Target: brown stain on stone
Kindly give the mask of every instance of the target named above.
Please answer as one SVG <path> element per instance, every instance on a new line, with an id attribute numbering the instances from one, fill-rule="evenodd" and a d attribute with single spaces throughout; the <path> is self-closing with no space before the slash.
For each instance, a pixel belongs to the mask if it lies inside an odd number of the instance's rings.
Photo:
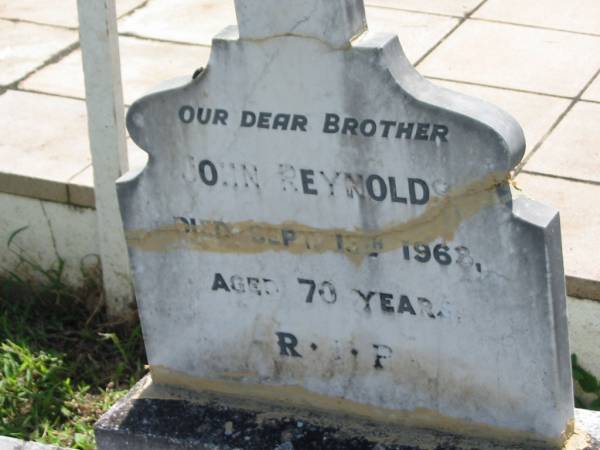
<path id="1" fill-rule="evenodd" d="M 392 442 L 400 437 L 405 440 L 407 430 L 418 429 L 414 436 L 420 442 L 407 442 L 427 449 L 431 446 L 423 444 L 429 440 L 424 430 L 431 430 L 432 433 L 441 432 L 476 440 L 480 444 L 478 448 L 499 448 L 495 445 L 505 442 L 509 448 L 579 450 L 586 447 L 579 446 L 586 442 L 585 437 L 577 434 L 573 435 L 573 423 L 568 423 L 562 437 L 556 440 L 548 440 L 535 434 L 502 428 L 443 415 L 435 411 L 423 408 L 407 411 L 397 410 L 359 403 L 346 399 L 315 394 L 300 386 L 264 385 L 226 380 L 219 380 L 198 378 L 160 366 L 150 366 L 151 376 L 156 388 L 150 390 L 141 398 L 163 398 L 160 386 L 171 386 L 193 392 L 214 394 L 225 399 L 244 399 L 245 406 L 252 408 L 251 400 L 286 408 L 290 414 L 308 414 L 315 418 L 310 412 L 320 411 L 325 425 L 333 425 L 327 421 L 335 420 L 337 426 L 345 426 L 344 417 L 354 426 L 358 423 L 378 423 L 391 433 L 386 437 L 368 425 L 362 430 L 364 437 Z"/>
<path id="2" fill-rule="evenodd" d="M 432 199 L 424 213 L 418 217 L 403 223 L 394 224 L 375 230 L 320 229 L 295 222 L 285 222 L 280 224 L 260 223 L 252 221 L 229 223 L 206 221 L 188 230 L 184 224 L 175 224 L 149 230 L 138 229 L 125 232 L 129 247 L 149 252 L 166 252 L 180 250 L 221 253 L 256 254 L 272 251 L 286 252 L 297 255 L 310 254 L 321 254 L 327 252 L 343 253 L 356 264 L 360 264 L 366 256 L 375 253 L 391 252 L 408 244 L 427 243 L 439 238 L 450 242 L 461 224 L 484 208 L 500 203 L 501 199 L 496 191 L 497 187 L 506 183 L 509 178 L 507 173 L 493 173 L 483 179 L 453 190 L 443 197 Z"/>

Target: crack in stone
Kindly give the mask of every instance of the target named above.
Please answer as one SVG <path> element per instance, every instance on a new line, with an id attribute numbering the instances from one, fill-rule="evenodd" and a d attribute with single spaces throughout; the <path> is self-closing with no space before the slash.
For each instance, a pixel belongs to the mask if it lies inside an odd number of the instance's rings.
<path id="1" fill-rule="evenodd" d="M 299 27 L 303 24 L 307 22 L 316 11 L 318 8 L 318 3 L 315 3 L 312 9 L 306 16 L 301 19 L 291 28 L 290 33 L 292 33 Z"/>
<path id="2" fill-rule="evenodd" d="M 52 243 L 55 254 L 57 260 L 61 260 L 62 259 L 58 251 L 57 243 L 55 235 L 53 229 L 51 221 L 48 215 L 43 201 L 39 200 L 41 201 L 39 201 L 42 212 L 46 220 L 51 238 Z"/>

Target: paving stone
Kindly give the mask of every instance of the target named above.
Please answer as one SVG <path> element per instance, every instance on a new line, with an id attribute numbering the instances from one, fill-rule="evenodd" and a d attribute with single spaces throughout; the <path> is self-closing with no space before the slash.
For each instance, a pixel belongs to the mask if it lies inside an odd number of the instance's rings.
<path id="1" fill-rule="evenodd" d="M 474 15 L 474 17 L 538 26 L 589 33 L 594 33 L 600 35 L 600 2 L 596 0 L 571 0 L 567 3 L 562 0 L 538 0 L 534 1 L 512 0 L 488 0 Z"/>
<path id="2" fill-rule="evenodd" d="M 0 189 L 5 192 L 62 202 L 67 202 L 66 182 L 90 163 L 90 157 L 88 149 L 87 123 L 85 103 L 81 101 L 10 90 L 0 97 L 0 117 L 10 117 L 10 121 L 0 120 Z"/>
<path id="3" fill-rule="evenodd" d="M 427 76 L 443 78 L 458 81 L 465 81 L 502 87 L 573 97 L 578 94 L 594 75 L 600 66 L 600 37 L 583 35 L 511 25 L 468 20 L 419 65 L 419 70 Z"/>
<path id="4" fill-rule="evenodd" d="M 520 173 L 516 179 L 516 183 L 525 195 L 539 201 L 552 206 L 560 211 L 563 237 L 563 252 L 568 291 L 570 295 L 592 299 L 600 299 L 600 266 L 594 256 L 590 254 L 590 250 L 600 248 L 600 210 L 594 207 L 600 197 L 600 186 L 542 176 Z"/>
<path id="5" fill-rule="evenodd" d="M 77 33 L 73 31 L 25 23 L 16 23 L 5 20 L 0 20 L 0 85 L 8 85 L 16 81 L 41 65 L 54 55 L 77 41 Z"/>
<path id="6" fill-rule="evenodd" d="M 371 7 L 366 8 L 369 29 L 376 31 L 384 31 L 393 33 L 398 35 L 402 44 L 404 50 L 409 60 L 414 63 L 436 44 L 458 23 L 459 19 L 455 18 L 393 10 L 383 8 Z"/>
<path id="7" fill-rule="evenodd" d="M 403 9 L 459 16 L 464 16 L 475 8 L 482 0 L 365 0 L 366 5 L 375 5 L 393 8 Z"/>
<path id="8" fill-rule="evenodd" d="M 125 103 L 129 104 L 147 92 L 161 81 L 181 76 L 191 76 L 198 67 L 205 66 L 208 60 L 210 49 L 206 47 L 192 47 L 184 45 L 143 40 L 129 37 L 120 37 L 120 48 L 122 76 Z M 81 57 L 81 51 L 77 50 L 57 63 L 48 66 L 21 83 L 21 88 L 81 98 L 85 98 L 85 93 Z"/>
<path id="9" fill-rule="evenodd" d="M 582 96 L 582 98 L 586 100 L 590 100 L 600 102 L 600 74 L 599 74 L 585 92 Z"/>
<path id="10" fill-rule="evenodd" d="M 461 83 L 433 80 L 435 84 L 476 97 L 481 98 L 492 103 L 508 112 L 516 118 L 523 128 L 526 137 L 527 145 L 526 155 L 538 143 L 560 115 L 568 107 L 570 100 L 542 95 L 532 94 L 508 90 Z"/>
<path id="11" fill-rule="evenodd" d="M 3 0 L 0 3 L 0 18 L 6 18 L 29 21 L 59 26 L 78 28 L 78 23 L 77 4 L 76 0 L 61 0 L 61 8 L 57 7 L 56 0 Z M 116 0 L 117 14 L 119 16 L 123 15 L 142 4 L 145 0 Z"/>
<path id="12" fill-rule="evenodd" d="M 225 26 L 236 24 L 236 18 L 232 0 L 153 0 L 147 5 L 122 21 L 119 27 L 120 32 L 132 33 L 141 36 L 174 41 L 210 45 L 213 36 L 221 31 Z"/>
<path id="13" fill-rule="evenodd" d="M 579 102 L 573 108 L 562 120 L 557 127 L 527 163 L 523 169 L 535 172 L 592 181 L 600 183 L 600 129 L 598 125 L 600 121 L 600 104 Z"/>

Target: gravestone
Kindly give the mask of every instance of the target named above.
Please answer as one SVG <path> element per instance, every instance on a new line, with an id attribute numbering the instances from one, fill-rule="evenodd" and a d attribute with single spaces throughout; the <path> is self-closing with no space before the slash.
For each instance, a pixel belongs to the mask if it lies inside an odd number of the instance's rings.
<path id="1" fill-rule="evenodd" d="M 118 191 L 134 274 L 140 315 L 153 383 L 335 414 L 337 412 L 394 426 L 483 435 L 558 447 L 573 430 L 573 407 L 559 217 L 555 210 L 529 200 L 510 197 L 509 174 L 523 156 L 525 144 L 520 126 L 507 114 L 486 103 L 435 86 L 418 74 L 407 60 L 396 36 L 367 31 L 362 0 L 236 0 L 238 27 L 229 27 L 214 39 L 208 67 L 194 76 L 168 83 L 131 105 L 126 122 L 132 139 L 150 155 L 146 167 L 119 180 Z"/>

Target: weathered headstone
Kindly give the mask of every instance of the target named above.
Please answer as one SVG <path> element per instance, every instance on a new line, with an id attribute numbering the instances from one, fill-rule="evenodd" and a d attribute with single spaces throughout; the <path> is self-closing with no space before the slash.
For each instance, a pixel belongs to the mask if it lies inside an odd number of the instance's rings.
<path id="1" fill-rule="evenodd" d="M 339 411 L 397 424 L 459 432 L 466 430 L 559 444 L 573 428 L 573 408 L 559 221 L 557 211 L 525 199 L 511 200 L 508 172 L 521 160 L 525 146 L 521 129 L 510 116 L 490 105 L 432 85 L 412 68 L 395 36 L 367 31 L 362 0 L 235 0 L 239 27 L 229 27 L 214 39 L 209 66 L 195 78 L 178 80 L 137 101 L 128 112 L 128 129 L 135 142 L 150 154 L 147 167 L 120 180 L 119 194 L 135 278 L 135 285 L 152 376 L 155 383 L 287 403 L 294 406 Z"/>

